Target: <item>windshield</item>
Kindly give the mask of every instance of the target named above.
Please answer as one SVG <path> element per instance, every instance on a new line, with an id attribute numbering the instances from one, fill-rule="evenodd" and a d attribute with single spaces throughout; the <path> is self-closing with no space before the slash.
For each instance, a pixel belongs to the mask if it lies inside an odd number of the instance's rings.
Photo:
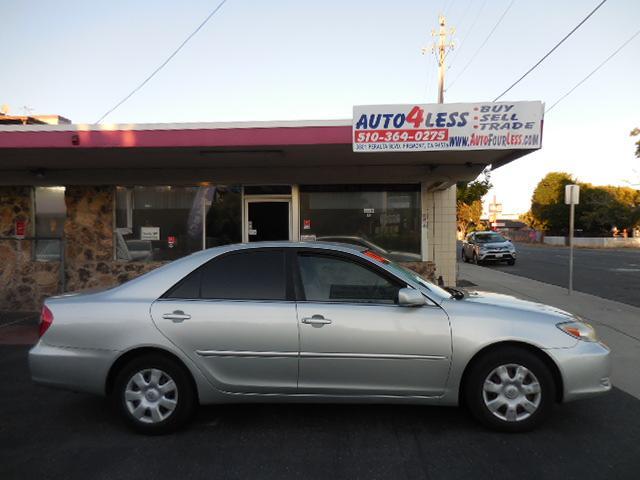
<path id="1" fill-rule="evenodd" d="M 385 265 L 397 276 L 409 283 L 416 283 L 425 288 L 425 289 L 439 300 L 452 298 L 452 296 L 448 291 L 423 278 L 414 271 L 400 265 L 370 250 L 362 253 L 367 256 Z"/>
<path id="2" fill-rule="evenodd" d="M 506 238 L 501 235 L 497 233 L 489 233 L 485 234 L 477 234 L 475 238 L 478 243 L 486 243 L 503 242 L 507 241 Z"/>

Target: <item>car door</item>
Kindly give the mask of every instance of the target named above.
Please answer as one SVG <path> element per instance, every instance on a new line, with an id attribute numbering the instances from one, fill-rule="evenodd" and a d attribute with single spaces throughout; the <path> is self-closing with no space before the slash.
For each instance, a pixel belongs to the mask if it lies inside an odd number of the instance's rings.
<path id="1" fill-rule="evenodd" d="M 299 392 L 304 393 L 317 393 L 337 395 L 406 395 L 437 396 L 443 393 L 448 374 L 451 357 L 451 339 L 449 321 L 444 311 L 434 303 L 420 307 L 406 307 L 397 305 L 398 290 L 406 285 L 388 273 L 375 267 L 372 262 L 350 255 L 327 251 L 322 252 L 301 250 L 296 254 L 298 295 L 297 310 L 300 332 L 300 359 Z"/>
<path id="2" fill-rule="evenodd" d="M 297 386 L 298 364 L 298 330 L 295 305 L 284 249 L 261 248 L 236 251 L 215 258 L 185 278 L 152 305 L 151 313 L 156 326 L 176 345 L 197 364 L 214 384 L 222 391 L 271 393 L 294 392 Z"/>

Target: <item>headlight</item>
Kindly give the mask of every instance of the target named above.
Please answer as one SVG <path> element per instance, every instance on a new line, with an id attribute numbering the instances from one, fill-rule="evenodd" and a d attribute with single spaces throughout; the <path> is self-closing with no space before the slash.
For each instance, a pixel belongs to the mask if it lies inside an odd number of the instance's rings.
<path id="1" fill-rule="evenodd" d="M 578 321 L 568 322 L 558 323 L 556 326 L 561 330 L 571 336 L 580 340 L 592 342 L 596 342 L 597 340 L 596 334 L 594 328 L 586 322 Z"/>

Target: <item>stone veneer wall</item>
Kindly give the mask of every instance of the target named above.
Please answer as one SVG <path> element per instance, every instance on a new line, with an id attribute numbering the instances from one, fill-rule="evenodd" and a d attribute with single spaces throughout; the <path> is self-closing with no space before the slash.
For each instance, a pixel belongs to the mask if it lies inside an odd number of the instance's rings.
<path id="1" fill-rule="evenodd" d="M 414 271 L 424 278 L 431 281 L 435 281 L 435 277 L 436 267 L 434 263 L 430 261 L 419 261 L 417 262 L 401 262 L 401 265 Z"/>
<path id="2" fill-rule="evenodd" d="M 65 257 L 66 291 L 73 291 L 108 287 L 120 284 L 154 269 L 167 262 L 130 262 L 114 260 L 114 237 L 113 233 L 114 217 L 114 202 L 115 188 L 108 186 L 70 186 L 66 188 L 65 199 L 67 211 L 67 219 L 64 227 L 66 246 Z"/>
<path id="3" fill-rule="evenodd" d="M 30 187 L 0 187 L 0 237 L 5 237 L 0 239 L 0 310 L 22 311 L 37 310 L 45 297 L 58 293 L 60 288 L 60 266 L 58 262 L 32 262 L 33 241 L 14 238 L 5 238 L 15 236 L 15 227 L 16 221 L 26 221 L 26 237 L 33 236 L 32 213 L 32 196 Z"/>

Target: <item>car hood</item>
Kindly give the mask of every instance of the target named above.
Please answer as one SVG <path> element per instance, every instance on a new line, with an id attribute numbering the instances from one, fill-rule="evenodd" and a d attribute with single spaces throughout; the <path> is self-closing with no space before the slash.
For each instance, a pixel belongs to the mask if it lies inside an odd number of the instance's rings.
<path id="1" fill-rule="evenodd" d="M 523 311 L 547 314 L 558 318 L 562 320 L 572 320 L 576 318 L 573 314 L 553 306 L 531 301 L 523 300 L 517 298 L 509 295 L 480 291 L 468 291 L 463 301 L 471 303 L 495 306 Z"/>

